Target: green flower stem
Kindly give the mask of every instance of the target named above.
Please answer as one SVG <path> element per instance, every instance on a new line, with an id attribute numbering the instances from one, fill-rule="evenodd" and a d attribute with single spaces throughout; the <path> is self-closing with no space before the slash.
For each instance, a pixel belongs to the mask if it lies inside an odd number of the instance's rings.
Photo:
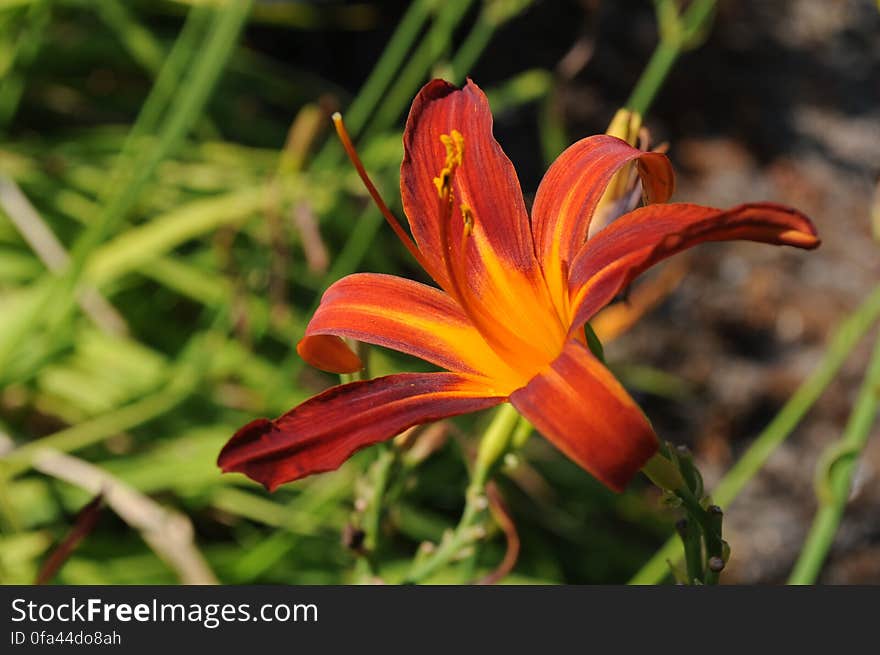
<path id="1" fill-rule="evenodd" d="M 342 384 L 358 381 L 368 380 L 372 377 L 370 371 L 369 362 L 370 348 L 368 343 L 350 339 L 347 342 L 352 351 L 360 358 L 363 368 L 353 373 L 346 373 L 340 374 L 340 380 Z"/>
<path id="2" fill-rule="evenodd" d="M 719 484 L 713 494 L 715 502 L 727 506 L 763 466 L 775 450 L 787 438 L 832 381 L 854 348 L 880 316 L 880 287 L 877 287 L 868 297 L 836 330 L 821 362 L 809 377 L 799 388 Z M 630 584 L 656 584 L 662 581 L 668 573 L 667 561 L 678 562 L 683 556 L 678 538 L 672 538 L 630 579 Z"/>
<path id="3" fill-rule="evenodd" d="M 880 394 L 880 337 L 877 338 L 873 354 L 853 411 L 840 441 L 834 445 L 833 458 L 820 473 L 817 488 L 819 508 L 798 560 L 789 579 L 789 584 L 812 584 L 817 579 L 835 536 L 847 503 L 857 462 L 867 442 L 876 419 Z"/>
<path id="4" fill-rule="evenodd" d="M 370 499 L 364 512 L 361 525 L 364 535 L 362 557 L 359 561 L 358 578 L 371 580 L 379 577 L 379 561 L 377 555 L 382 518 L 384 513 L 385 505 L 384 501 L 387 493 L 393 481 L 400 460 L 399 451 L 392 443 L 386 442 L 379 445 L 381 452 L 369 471 L 371 479 L 372 491 Z"/>
<path id="5" fill-rule="evenodd" d="M 483 50 L 487 47 L 499 25 L 496 21 L 487 20 L 486 16 L 487 12 L 483 10 L 471 30 L 466 37 L 451 64 L 451 81 L 456 84 L 461 84 L 473 67 Z"/>
<path id="6" fill-rule="evenodd" d="M 642 467 L 642 472 L 670 498 L 675 497 L 685 511 L 687 519 L 677 522 L 676 529 L 683 545 L 687 574 L 686 584 L 717 584 L 725 559 L 725 545 L 722 539 L 722 524 L 723 514 L 717 506 L 712 505 L 704 493 L 702 478 L 687 450 L 677 450 L 666 444 Z"/>
<path id="7" fill-rule="evenodd" d="M 660 41 L 625 105 L 626 108 L 643 115 L 651 105 L 656 95 L 678 58 L 681 52 L 679 48 Z"/>
<path id="8" fill-rule="evenodd" d="M 523 447 L 531 435 L 534 429 L 534 427 L 528 420 L 521 416 L 520 416 L 511 438 L 511 451 L 517 451 Z"/>
<path id="9" fill-rule="evenodd" d="M 704 565 L 702 551 L 702 541 L 699 527 L 691 524 L 686 519 L 682 519 L 676 525 L 676 529 L 680 537 L 684 547 L 684 555 L 687 575 L 687 579 L 682 581 L 692 584 L 695 579 L 699 579 L 703 575 Z"/>
<path id="10" fill-rule="evenodd" d="M 389 42 L 354 101 L 345 113 L 346 125 L 353 139 L 358 136 L 372 111 L 381 99 L 389 84 L 394 80 L 395 74 L 405 60 L 407 54 L 420 33 L 433 4 L 432 0 L 415 0 L 407 10 Z"/>
<path id="11" fill-rule="evenodd" d="M 375 550 L 378 543 L 378 537 L 383 507 L 382 501 L 391 479 L 393 470 L 398 460 L 398 449 L 386 441 L 383 446 L 381 454 L 375 463 L 374 488 L 373 500 L 365 511 L 363 526 L 365 533 L 364 546 L 371 551 Z"/>
<path id="12" fill-rule="evenodd" d="M 400 457 L 399 449 L 391 442 L 383 442 L 375 446 L 380 454 L 364 474 L 370 489 L 370 495 L 361 519 L 361 527 L 364 536 L 362 550 L 357 551 L 363 556 L 357 561 L 356 574 L 359 579 L 370 582 L 379 577 L 379 562 L 377 554 L 380 539 L 381 523 L 385 508 L 386 495 L 393 483 L 399 467 Z M 349 346 L 356 352 L 364 367 L 355 373 L 339 375 L 343 384 L 370 379 L 369 359 L 370 345 L 362 341 L 348 340 Z"/>
<path id="13" fill-rule="evenodd" d="M 484 435 L 466 494 L 465 507 L 458 526 L 439 543 L 435 550 L 423 557 L 417 557 L 402 584 L 418 584 L 462 554 L 465 548 L 472 545 L 484 536 L 486 531 L 480 524 L 485 521 L 488 515 L 488 501 L 485 494 L 485 487 L 496 467 L 513 441 L 514 435 L 521 436 L 522 429 L 519 415 L 510 404 L 506 403 L 499 407 Z"/>
<path id="14" fill-rule="evenodd" d="M 656 11 L 660 28 L 660 40 L 652 56 L 624 106 L 644 116 L 679 56 L 685 51 L 698 45 L 699 39 L 710 23 L 714 10 L 715 0 L 697 0 L 680 16 L 672 0 L 655 0 Z"/>
<path id="15" fill-rule="evenodd" d="M 519 424 L 520 416 L 512 405 L 506 403 L 500 406 L 481 440 L 470 485 L 471 489 L 475 489 L 477 493 L 482 494 L 486 484 L 505 454 L 510 449 Z"/>

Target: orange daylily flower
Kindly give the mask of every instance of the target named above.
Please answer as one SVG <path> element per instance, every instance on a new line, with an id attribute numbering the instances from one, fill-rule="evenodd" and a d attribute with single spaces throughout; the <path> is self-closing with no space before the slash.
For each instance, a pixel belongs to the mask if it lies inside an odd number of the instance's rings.
<path id="1" fill-rule="evenodd" d="M 515 170 L 492 135 L 492 116 L 485 95 L 471 80 L 461 89 L 438 79 L 422 88 L 412 105 L 404 135 L 405 154 L 401 169 L 401 194 L 412 237 L 398 224 L 372 186 L 343 130 L 340 134 L 365 183 L 399 237 L 440 288 L 388 275 L 361 273 L 342 278 L 327 290 L 297 349 L 307 362 L 333 373 L 357 372 L 362 364 L 342 339 L 355 339 L 417 356 L 447 371 L 431 373 L 404 373 L 332 387 L 274 420 L 258 419 L 241 428 L 223 448 L 218 462 L 224 471 L 240 471 L 271 489 L 310 474 L 335 469 L 359 449 L 390 438 L 412 426 L 509 402 L 560 450 L 613 490 L 620 491 L 657 450 L 658 442 L 650 423 L 623 387 L 586 345 L 583 325 L 652 264 L 700 242 L 739 239 L 814 249 L 820 242 L 809 219 L 791 208 L 769 203 L 747 204 L 724 210 L 690 204 L 651 204 L 624 215 L 587 240 L 591 218 L 613 175 L 626 163 L 636 163 L 647 203 L 666 203 L 673 191 L 673 172 L 665 154 L 641 151 L 607 134 L 585 138 L 568 148 L 551 166 L 537 190 L 530 223 Z"/>

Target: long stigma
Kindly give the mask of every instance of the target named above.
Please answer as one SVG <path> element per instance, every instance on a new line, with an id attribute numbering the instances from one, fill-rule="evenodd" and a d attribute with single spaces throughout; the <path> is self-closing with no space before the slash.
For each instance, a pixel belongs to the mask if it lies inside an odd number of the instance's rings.
<path id="1" fill-rule="evenodd" d="M 431 273 L 427 263 L 413 240 L 401 225 L 382 198 L 366 171 L 360 159 L 344 124 L 342 117 L 339 112 L 335 112 L 332 116 L 333 123 L 339 138 L 349 158 L 352 163 L 374 202 L 381 212 L 389 225 L 410 253 L 427 272 Z"/>

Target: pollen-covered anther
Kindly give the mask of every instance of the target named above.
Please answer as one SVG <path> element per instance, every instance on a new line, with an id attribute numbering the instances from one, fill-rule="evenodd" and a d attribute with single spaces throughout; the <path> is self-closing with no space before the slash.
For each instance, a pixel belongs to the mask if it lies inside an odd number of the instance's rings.
<path id="1" fill-rule="evenodd" d="M 444 168 L 438 177 L 433 178 L 433 182 L 438 192 L 439 197 L 442 199 L 450 197 L 451 187 L 452 170 L 448 168 Z"/>
<path id="2" fill-rule="evenodd" d="M 446 149 L 446 158 L 445 167 L 450 168 L 454 168 L 462 164 L 464 141 L 462 134 L 457 130 L 453 129 L 449 135 L 445 134 L 441 135 L 440 139 Z"/>
<path id="3" fill-rule="evenodd" d="M 442 198 L 449 196 L 451 189 L 451 183 L 455 170 L 462 164 L 463 156 L 464 140 L 462 134 L 458 131 L 453 129 L 450 134 L 442 134 L 439 139 L 444 146 L 446 151 L 444 166 L 437 177 L 433 178 L 433 182 L 438 191 L 439 196 Z"/>

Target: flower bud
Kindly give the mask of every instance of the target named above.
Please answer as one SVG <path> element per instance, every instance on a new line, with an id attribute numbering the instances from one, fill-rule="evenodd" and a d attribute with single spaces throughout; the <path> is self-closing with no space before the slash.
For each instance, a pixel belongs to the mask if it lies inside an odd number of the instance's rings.
<path id="1" fill-rule="evenodd" d="M 604 194 L 597 206 L 590 232 L 592 234 L 608 224 L 621 215 L 633 209 L 639 198 L 636 192 L 638 188 L 638 182 L 633 163 L 624 165 L 614 176 L 606 189 Z M 636 146 L 642 126 L 642 119 L 640 114 L 626 109 L 619 109 L 606 130 L 606 134 L 622 139 L 632 146 Z"/>

